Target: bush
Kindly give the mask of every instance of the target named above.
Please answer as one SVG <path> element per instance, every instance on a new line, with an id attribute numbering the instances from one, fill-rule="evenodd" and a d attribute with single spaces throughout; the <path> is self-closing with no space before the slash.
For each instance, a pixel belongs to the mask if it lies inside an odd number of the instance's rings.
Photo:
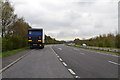
<path id="1" fill-rule="evenodd" d="M 2 39 L 2 51 L 6 51 L 10 50 L 17 49 L 27 46 L 27 38 L 21 37 L 23 36 L 13 35 L 15 36 L 6 35 L 6 37 Z"/>

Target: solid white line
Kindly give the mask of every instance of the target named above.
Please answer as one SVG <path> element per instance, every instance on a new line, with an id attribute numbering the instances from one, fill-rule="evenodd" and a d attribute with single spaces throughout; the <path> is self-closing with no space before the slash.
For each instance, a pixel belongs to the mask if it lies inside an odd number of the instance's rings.
<path id="1" fill-rule="evenodd" d="M 64 62 L 62 62 L 64 66 L 66 66 L 68 65 Z"/>
<path id="2" fill-rule="evenodd" d="M 107 61 L 109 62 L 116 65 L 120 65 L 120 64 L 116 63 L 117 62 Z"/>
<path id="3" fill-rule="evenodd" d="M 60 58 L 59 59 L 60 61 L 64 61 Z"/>
<path id="4" fill-rule="evenodd" d="M 27 52 L 27 53 L 19 58 L 8 65 L 0 70 L 0 74 L 5 70 L 9 68 L 10 67 L 23 58 L 29 53 L 33 51 L 34 50 Z"/>
<path id="5" fill-rule="evenodd" d="M 75 72 L 71 69 L 67 69 L 69 70 L 71 74 L 75 75 Z"/>

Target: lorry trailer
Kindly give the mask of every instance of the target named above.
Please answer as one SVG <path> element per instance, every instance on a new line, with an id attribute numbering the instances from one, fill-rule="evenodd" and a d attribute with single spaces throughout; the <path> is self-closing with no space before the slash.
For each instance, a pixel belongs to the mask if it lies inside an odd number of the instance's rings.
<path id="1" fill-rule="evenodd" d="M 43 29 L 30 28 L 29 30 L 28 28 L 28 43 L 30 47 L 30 49 L 34 48 L 38 48 L 43 49 L 44 47 L 44 33 Z"/>

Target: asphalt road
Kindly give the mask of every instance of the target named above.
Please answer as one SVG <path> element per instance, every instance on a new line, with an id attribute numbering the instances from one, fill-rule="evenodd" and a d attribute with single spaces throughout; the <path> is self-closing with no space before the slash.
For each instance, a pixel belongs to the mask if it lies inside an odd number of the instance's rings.
<path id="1" fill-rule="evenodd" d="M 118 64 L 118 58 L 117 56 L 107 55 L 105 53 L 101 53 L 93 51 L 91 51 L 83 49 L 75 48 L 67 46 L 62 44 L 57 44 L 59 45 L 53 45 L 45 46 L 45 48 L 43 49 L 32 49 L 30 53 L 22 59 L 6 70 L 2 73 L 4 79 L 5 78 L 71 78 L 75 77 L 86 78 L 118 78 Z"/>
<path id="2" fill-rule="evenodd" d="M 26 56 L 15 64 L 6 70 L 2 73 L 3 78 L 73 78 L 73 77 L 65 67 L 58 59 L 56 56 L 56 55 L 52 49 L 51 50 L 51 46 L 45 46 L 45 48 L 43 49 L 34 49 Z"/>
<path id="3" fill-rule="evenodd" d="M 118 58 L 117 56 L 107 55 L 104 53 L 97 52 L 83 49 L 70 47 L 69 46 L 61 45 L 54 45 L 53 48 L 55 52 L 59 55 L 68 66 L 70 68 L 81 78 L 118 78 L 118 67 L 120 64 L 118 64 Z"/>

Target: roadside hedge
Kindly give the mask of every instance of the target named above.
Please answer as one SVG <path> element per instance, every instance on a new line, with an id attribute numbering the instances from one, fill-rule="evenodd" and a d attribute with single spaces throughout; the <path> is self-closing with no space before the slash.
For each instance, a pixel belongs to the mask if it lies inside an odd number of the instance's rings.
<path id="1" fill-rule="evenodd" d="M 28 45 L 27 38 L 21 36 L 15 35 L 9 36 L 11 35 L 7 35 L 6 37 L 2 39 L 2 52 L 11 50 L 18 49 L 24 47 Z"/>

